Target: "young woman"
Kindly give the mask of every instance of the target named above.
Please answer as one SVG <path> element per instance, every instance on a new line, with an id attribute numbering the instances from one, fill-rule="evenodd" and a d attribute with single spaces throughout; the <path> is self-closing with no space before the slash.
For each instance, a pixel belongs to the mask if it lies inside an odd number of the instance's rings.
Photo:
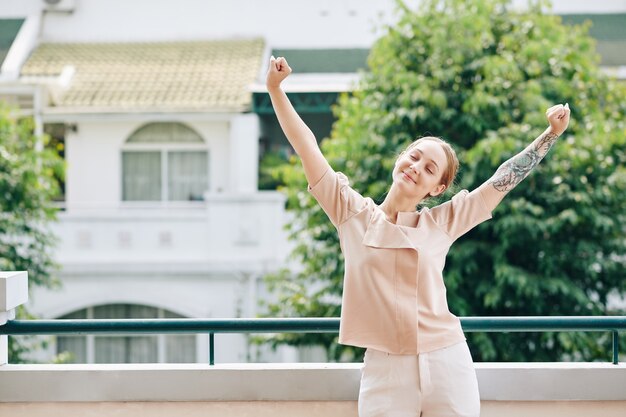
<path id="1" fill-rule="evenodd" d="M 458 168 L 458 160 L 450 145 L 437 137 L 424 137 L 410 144 L 395 161 L 390 189 L 382 204 L 377 205 L 351 188 L 345 175 L 332 169 L 320 150 L 315 137 L 295 111 L 281 87 L 281 82 L 292 72 L 285 58 L 271 58 L 266 83 L 280 125 L 302 162 L 311 192 L 338 230 L 345 266 L 339 343 L 366 348 L 359 398 L 359 416 L 420 416 L 425 417 L 480 416 L 480 402 L 476 377 L 470 353 L 458 319 L 448 309 L 442 273 L 449 248 L 456 239 L 481 222 L 491 218 L 491 212 L 508 192 L 530 173 L 568 126 L 570 110 L 567 104 L 554 106 L 546 111 L 549 127 L 524 150 L 501 165 L 490 179 L 471 192 L 463 190 L 441 205 L 416 211 L 416 206 L 425 199 L 442 193 L 452 184 Z"/>

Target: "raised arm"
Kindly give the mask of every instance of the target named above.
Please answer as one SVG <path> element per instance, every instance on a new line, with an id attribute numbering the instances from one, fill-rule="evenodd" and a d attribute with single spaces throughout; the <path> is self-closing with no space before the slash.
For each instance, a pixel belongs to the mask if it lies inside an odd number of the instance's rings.
<path id="1" fill-rule="evenodd" d="M 309 184 L 314 185 L 320 179 L 330 166 L 320 150 L 316 139 L 313 133 L 300 117 L 289 100 L 286 94 L 281 87 L 281 83 L 292 71 L 284 57 L 277 58 L 271 57 L 266 80 L 266 84 L 272 103 L 275 112 L 282 129 L 290 143 L 302 161 L 306 177 Z"/>
<path id="2" fill-rule="evenodd" d="M 490 210 L 494 209 L 509 191 L 519 184 L 539 163 L 548 152 L 559 136 L 564 132 L 567 127 L 569 122 L 570 110 L 568 104 L 553 106 L 546 111 L 547 118 L 550 124 L 548 128 L 528 146 L 522 151 L 505 162 L 497 169 L 494 175 L 477 189 L 482 195 Z"/>

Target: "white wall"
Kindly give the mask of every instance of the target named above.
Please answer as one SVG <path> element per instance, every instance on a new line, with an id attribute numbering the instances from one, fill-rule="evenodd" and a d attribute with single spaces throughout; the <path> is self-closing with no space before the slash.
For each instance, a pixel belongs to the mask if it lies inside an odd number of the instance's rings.
<path id="1" fill-rule="evenodd" d="M 118 206 L 122 196 L 121 159 L 122 147 L 130 135 L 138 128 L 153 120 L 84 120 L 76 123 L 77 133 L 69 131 L 66 138 L 67 182 L 66 204 L 68 208 L 77 208 L 87 204 L 110 208 Z M 230 134 L 228 122 L 208 121 L 182 122 L 198 132 L 205 141 L 209 156 L 209 192 L 224 192 L 230 190 L 229 159 L 229 148 Z M 171 121 L 177 121 L 173 115 Z M 255 149 L 248 149 L 253 153 Z"/>
<path id="2" fill-rule="evenodd" d="M 371 29 L 390 18 L 393 0 L 321 0 L 315 1 L 259 0 L 182 0 L 178 1 L 158 0 L 76 0 L 74 13 L 48 13 L 43 24 L 42 40 L 56 42 L 109 41 L 155 41 L 175 39 L 199 39 L 233 37 L 264 37 L 272 46 L 301 48 L 326 46 L 367 47 L 376 38 Z M 0 15 L 32 14 L 43 0 L 9 2 L 25 4 L 0 5 Z"/>
<path id="3" fill-rule="evenodd" d="M 286 48 L 349 47 L 369 47 L 378 36 L 381 26 L 394 20 L 393 13 L 395 1 L 391 0 L 319 0 L 315 1 L 297 0 L 131 0 L 74 0 L 75 7 L 72 13 L 46 13 L 42 28 L 42 41 L 55 42 L 136 41 L 188 40 L 237 37 L 264 37 L 271 47 Z M 591 2 L 584 0 L 554 0 L 554 10 L 559 13 L 595 13 L 626 12 L 626 0 L 607 0 L 599 2 Z M 37 13 L 44 0 L 1 0 L 0 5 L 0 16 L 22 16 Z M 413 8 L 420 0 L 405 0 Z M 527 0 L 515 0 L 515 4 L 525 4 Z"/>
<path id="4" fill-rule="evenodd" d="M 229 189 L 237 192 L 252 193 L 258 191 L 258 169 L 260 126 L 258 114 L 250 113 L 235 116 L 231 119 L 230 126 L 229 152 L 230 154 L 230 174 L 231 179 Z"/>
<path id="5" fill-rule="evenodd" d="M 68 208 L 77 203 L 88 201 L 98 204 L 108 205 L 117 204 L 120 199 L 120 188 L 118 171 L 120 171 L 120 147 L 126 137 L 132 132 L 131 124 L 107 123 L 86 123 L 75 124 L 77 129 L 76 133 L 68 131 L 65 142 L 65 157 L 67 162 L 66 181 L 66 201 Z"/>

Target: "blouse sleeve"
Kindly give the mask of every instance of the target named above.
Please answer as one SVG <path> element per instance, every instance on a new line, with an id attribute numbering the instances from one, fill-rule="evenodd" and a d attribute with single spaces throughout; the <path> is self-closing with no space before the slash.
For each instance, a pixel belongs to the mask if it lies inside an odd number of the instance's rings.
<path id="1" fill-rule="evenodd" d="M 338 227 L 352 216 L 365 208 L 366 204 L 366 199 L 349 186 L 349 180 L 342 172 L 336 172 L 330 167 L 316 184 L 308 186 L 308 190 L 316 199 L 335 227 Z"/>
<path id="2" fill-rule="evenodd" d="M 467 190 L 462 190 L 454 195 L 451 200 L 432 208 L 431 213 L 437 224 L 454 240 L 455 240 L 482 222 L 492 218 L 492 214 L 479 190 L 475 190 L 471 192 Z"/>

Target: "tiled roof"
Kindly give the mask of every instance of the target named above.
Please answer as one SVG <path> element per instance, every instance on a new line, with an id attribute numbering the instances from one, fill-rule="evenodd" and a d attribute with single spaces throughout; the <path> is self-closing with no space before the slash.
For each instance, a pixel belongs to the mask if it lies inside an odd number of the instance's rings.
<path id="1" fill-rule="evenodd" d="M 75 72 L 68 87 L 57 94 L 53 94 L 52 106 L 60 109 L 84 112 L 153 111 L 243 111 L 251 106 L 251 94 L 248 87 L 254 82 L 259 70 L 264 49 L 264 42 L 260 39 L 238 40 L 155 43 L 51 43 L 41 44 L 23 66 L 21 76 L 58 76 L 66 66 L 75 67 Z"/>

